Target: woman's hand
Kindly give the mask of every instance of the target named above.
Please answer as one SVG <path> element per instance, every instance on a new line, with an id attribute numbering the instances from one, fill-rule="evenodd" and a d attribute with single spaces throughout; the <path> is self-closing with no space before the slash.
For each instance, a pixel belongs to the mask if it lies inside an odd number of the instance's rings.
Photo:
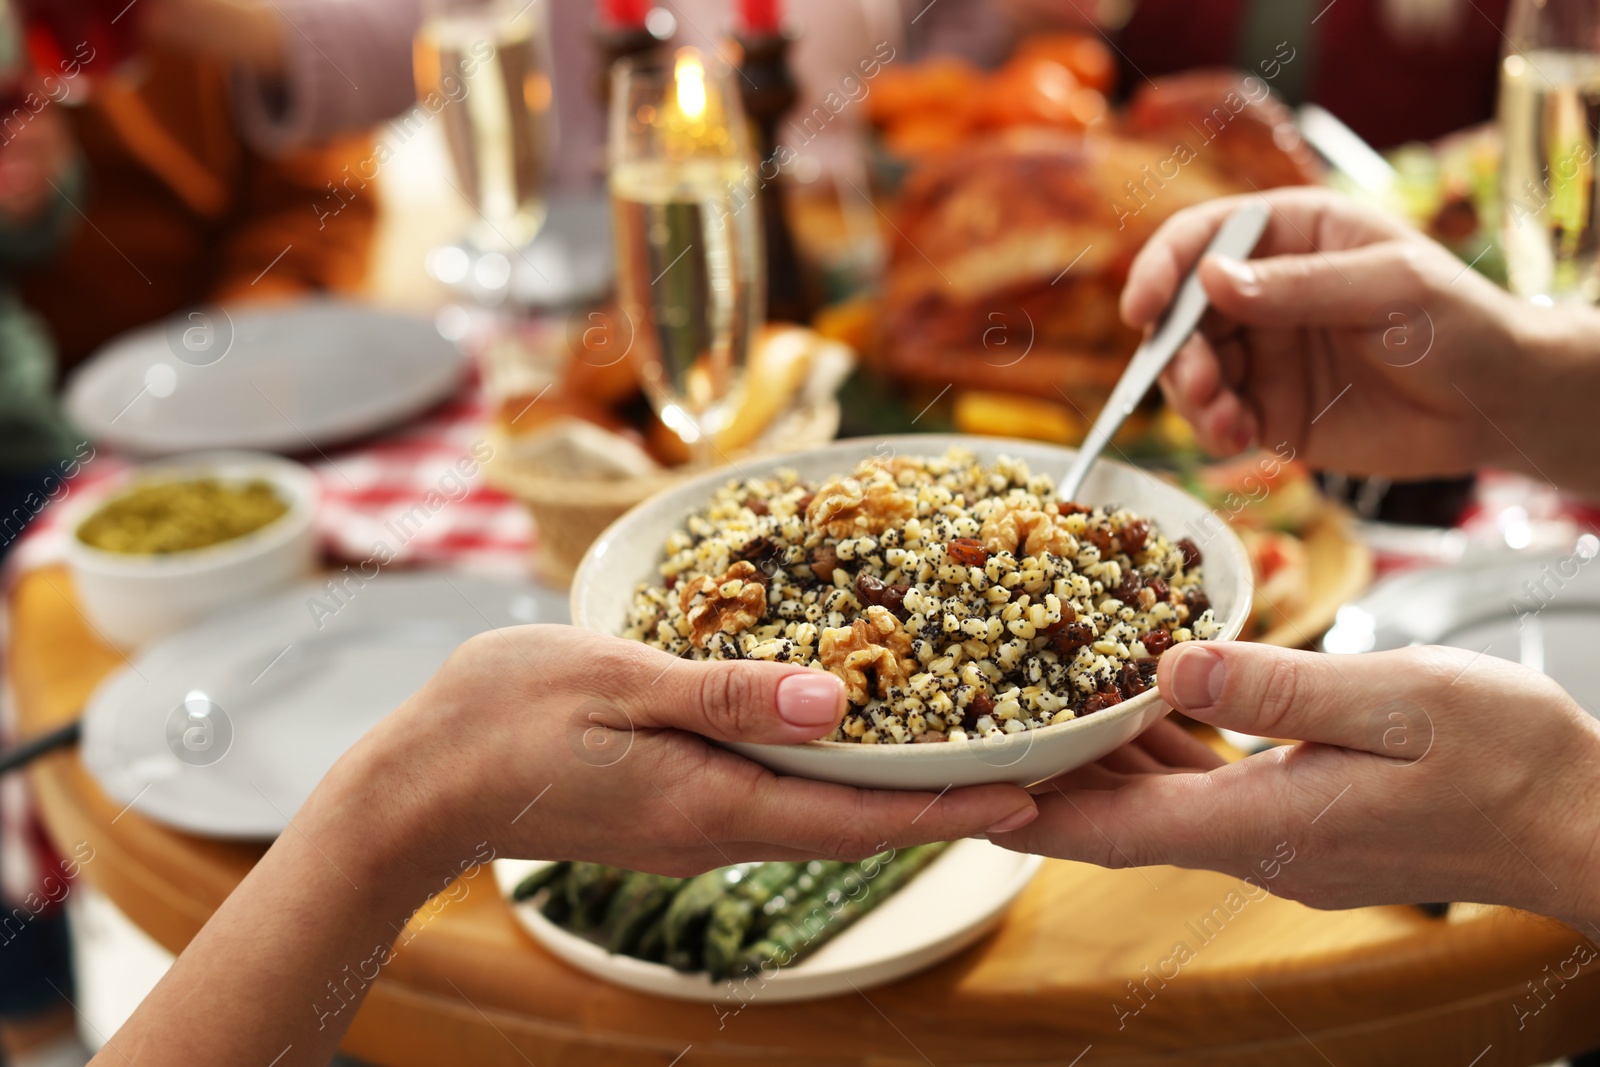
<path id="1" fill-rule="evenodd" d="M 429 873 L 487 840 L 499 855 L 586 860 L 669 874 L 687 874 L 743 860 L 827 857 L 858 859 L 887 848 L 1003 831 L 1036 814 L 1031 798 L 1017 787 L 998 785 L 934 793 L 873 792 L 776 775 L 704 738 L 783 744 L 807 741 L 830 733 L 844 711 L 844 687 L 834 675 L 798 666 L 753 661 L 683 661 L 646 646 L 569 627 L 533 626 L 488 632 L 465 643 L 431 682 L 364 739 L 330 776 L 328 805 L 380 814 L 391 824 L 392 842 L 363 818 L 359 836 L 378 863 L 395 864 L 402 856 L 433 857 Z"/>
<path id="2" fill-rule="evenodd" d="M 1213 305 L 1199 333 L 1179 352 L 1161 379 L 1169 403 L 1192 423 L 1203 448 L 1229 456 L 1255 443 L 1271 446 L 1287 441 L 1310 465 L 1347 473 L 1407 478 L 1464 473 L 1489 464 L 1543 474 L 1572 486 L 1600 486 L 1591 465 L 1563 461 L 1574 419 L 1562 419 L 1564 395 L 1592 406 L 1600 392 L 1600 317 L 1586 309 L 1548 309 L 1519 301 L 1411 227 L 1327 190 L 1292 188 L 1264 193 L 1273 210 L 1268 227 L 1251 261 L 1207 257 L 1200 265 L 1200 278 Z M 1166 221 L 1132 264 L 1120 305 L 1125 321 L 1140 328 L 1157 320 L 1212 236 L 1242 198 L 1228 198 L 1186 210 Z"/>
<path id="3" fill-rule="evenodd" d="M 1101 762 L 1038 790 L 1041 815 L 1033 824 L 995 840 L 1007 848 L 1115 866 L 1164 864 L 1215 870 L 1250 879 L 1281 896 L 1324 908 L 1433 901 L 1501 902 L 1586 925 L 1599 918 L 1593 850 L 1600 821 L 1600 726 L 1558 686 L 1537 672 L 1487 656 L 1433 646 L 1356 656 L 1330 656 L 1241 643 L 1177 645 L 1162 657 L 1157 681 L 1172 706 L 1203 722 L 1251 734 L 1301 740 L 1224 766 L 1197 742 L 1175 739 L 1176 726 L 1153 732 Z"/>
<path id="4" fill-rule="evenodd" d="M 1037 816 L 1033 798 L 1014 786 L 995 785 L 928 793 L 873 792 L 777 776 L 701 737 L 792 744 L 829 734 L 845 709 L 843 686 L 832 674 L 778 663 L 684 661 L 636 643 L 561 626 L 529 626 L 487 633 L 466 642 L 424 688 L 367 735 L 331 770 L 283 833 L 94 1062 L 326 1064 L 370 983 L 406 947 L 390 945 L 426 899 L 451 885 L 448 899 L 496 890 L 481 865 L 492 857 L 579 859 L 682 875 L 742 860 L 804 857 L 861 858 L 886 848 L 1012 830 Z"/>

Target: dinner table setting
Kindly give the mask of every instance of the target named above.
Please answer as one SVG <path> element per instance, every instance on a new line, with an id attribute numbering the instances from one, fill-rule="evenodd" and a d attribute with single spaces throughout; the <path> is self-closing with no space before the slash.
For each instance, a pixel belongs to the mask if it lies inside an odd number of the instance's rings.
<path id="1" fill-rule="evenodd" d="M 1183 712 L 1157 661 L 1192 642 L 1300 650 L 1332 665 L 1434 645 L 1540 672 L 1598 718 L 1599 504 L 1520 464 L 1461 476 L 1393 479 L 1306 453 L 1315 425 L 1347 397 L 1336 381 L 1293 439 L 1259 434 L 1224 459 L 1176 398 L 1199 343 L 1227 362 L 1237 310 L 1199 264 L 1277 255 L 1293 195 L 1337 195 L 1459 259 L 1460 276 L 1505 288 L 1530 313 L 1600 301 L 1593 166 L 1600 143 L 1600 14 L 1576 0 L 1514 0 L 1493 35 L 1485 115 L 1441 135 L 1396 140 L 1306 87 L 1318 14 L 1287 30 L 1259 12 L 1256 36 L 1219 61 L 1171 15 L 1179 63 L 1139 70 L 1151 16 L 1085 22 L 1002 4 L 1016 32 L 979 59 L 933 43 L 940 28 L 976 52 L 992 36 L 931 5 L 721 3 L 621 0 L 569 6 L 462 0 L 426 8 L 406 40 L 417 101 L 373 134 L 385 154 L 335 213 L 374 213 L 371 265 L 357 285 L 198 303 L 116 334 L 65 374 L 59 406 L 78 444 L 1 524 L 5 609 L 0 755 L 4 905 L 56 883 L 73 938 L 72 1024 L 87 1049 L 115 1063 L 115 1034 L 278 841 L 306 841 L 307 811 L 357 747 L 494 633 L 558 625 L 667 658 L 810 667 L 837 678 L 842 709 L 815 741 L 713 741 L 767 778 L 926 794 L 1005 785 L 1075 807 L 1079 775 L 1114 772 L 1143 739 L 1178 735 L 1219 769 L 1327 748 L 1309 734 L 1227 729 Z M 1580 1064 L 1600 1045 L 1600 951 L 1572 918 L 1470 899 L 1317 906 L 1284 887 L 1338 835 L 1340 793 L 1272 852 L 1218 871 L 1135 859 L 1102 830 L 1091 863 L 1008 848 L 1006 830 L 892 849 L 842 826 L 838 854 L 780 854 L 703 869 L 634 869 L 568 854 L 520 855 L 491 840 L 448 870 L 376 955 L 302 996 L 321 1025 L 340 1024 L 339 1065 L 729 1065 Z M 116 64 L 87 69 L 93 107 L 156 79 L 98 0 L 0 2 L 0 42 L 54 70 L 85 18 Z M 1398 296 L 1371 315 L 1378 361 L 1397 374 L 1471 342 Z M 1459 739 L 1415 703 L 1349 710 L 1398 775 Z M 541 742 L 592 769 L 619 765 L 642 731 L 598 708 Z M 1137 329 L 1123 287 L 1175 216 L 1193 246 Z M 1483 409 L 1477 435 L 1519 447 Z M 545 818 L 539 792 L 511 822 Z M 377 834 L 386 811 L 348 811 Z"/>

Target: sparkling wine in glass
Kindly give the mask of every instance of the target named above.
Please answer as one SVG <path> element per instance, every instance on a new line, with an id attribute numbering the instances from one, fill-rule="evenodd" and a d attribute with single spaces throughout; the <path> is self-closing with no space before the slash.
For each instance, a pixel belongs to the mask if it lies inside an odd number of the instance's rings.
<path id="1" fill-rule="evenodd" d="M 609 180 L 618 264 L 618 299 L 632 329 L 633 350 L 646 391 L 663 422 L 685 440 L 697 462 L 708 464 L 717 459 L 715 437 L 737 407 L 751 344 L 764 315 L 765 293 L 760 207 L 756 200 L 748 127 L 729 69 L 708 64 L 700 52 L 687 47 L 669 55 L 650 55 L 620 60 L 613 69 Z"/>
<path id="2" fill-rule="evenodd" d="M 419 95 L 425 103 L 436 93 L 445 139 L 459 184 L 457 188 L 479 215 L 467 237 L 481 251 L 507 252 L 526 246 L 537 234 L 546 218 L 545 184 L 554 132 L 550 67 L 542 5 L 510 0 L 450 3 L 426 20 L 419 34 L 415 54 Z"/>
<path id="3" fill-rule="evenodd" d="M 1501 65 L 1499 115 L 1504 155 L 1502 178 L 1502 236 L 1511 290 L 1538 303 L 1595 303 L 1600 297 L 1600 231 L 1596 227 L 1597 168 L 1600 151 L 1600 6 L 1586 0 L 1517 0 L 1508 29 L 1508 48 Z"/>

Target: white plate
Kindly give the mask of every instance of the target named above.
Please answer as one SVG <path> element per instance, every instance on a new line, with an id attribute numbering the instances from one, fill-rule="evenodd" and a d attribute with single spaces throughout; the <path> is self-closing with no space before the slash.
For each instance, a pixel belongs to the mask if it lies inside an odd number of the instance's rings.
<path id="1" fill-rule="evenodd" d="M 561 596 L 528 584 L 435 573 L 378 575 L 360 587 L 350 580 L 343 607 L 327 591 L 327 581 L 309 582 L 233 614 L 219 617 L 153 645 L 97 688 L 85 711 L 82 750 L 85 765 L 111 797 L 151 818 L 190 832 L 228 838 L 275 838 L 335 761 L 366 731 L 423 684 L 462 641 L 487 629 L 532 622 L 561 623 L 568 620 Z"/>
<path id="2" fill-rule="evenodd" d="M 1452 646 L 1520 663 L 1545 673 L 1593 714 L 1600 715 L 1600 661 L 1595 654 L 1594 636 L 1600 629 L 1600 540 L 1586 534 L 1571 551 L 1539 553 L 1495 552 L 1448 566 L 1407 572 L 1379 582 L 1355 604 L 1344 607 L 1321 643 L 1325 652 L 1355 653 L 1429 644 Z"/>
<path id="3" fill-rule="evenodd" d="M 335 300 L 314 300 L 302 303 L 235 310 L 200 309 L 124 335 L 98 352 L 72 378 L 65 396 L 68 415 L 90 438 L 130 453 L 154 456 L 209 449 L 247 449 L 291 453 L 330 446 L 398 423 L 452 394 L 465 371 L 465 356 L 426 320 Z"/>
<path id="4" fill-rule="evenodd" d="M 1094 761 L 1132 740 L 1169 711 L 1155 686 L 1110 708 L 1060 724 L 964 742 L 863 745 L 859 743 L 815 741 L 797 745 L 727 744 L 729 748 L 780 773 L 864 787 L 938 791 L 955 786 L 1002 782 L 1031 785 Z M 859 461 L 895 455 L 941 455 L 953 446 L 964 447 L 987 465 L 1006 455 L 1025 461 L 1032 472 L 1060 478 L 1075 456 L 1074 450 L 1039 442 L 984 437 L 932 434 L 853 439 L 797 453 L 740 461 L 736 470 L 718 469 L 671 486 L 629 510 L 596 538 L 579 565 L 570 591 L 574 624 L 603 633 L 621 633 L 638 584 L 656 579 L 665 540 L 724 483 L 735 478 L 759 478 L 787 468 L 814 482 L 851 470 Z M 1203 553 L 1204 585 L 1222 629 L 1216 640 L 1236 638 L 1251 611 L 1253 576 L 1247 554 L 1233 529 L 1195 497 L 1135 467 L 1103 459 L 1094 465 L 1077 498 L 1087 503 L 1116 503 L 1148 518 L 1170 539 L 1193 538 Z"/>
<path id="5" fill-rule="evenodd" d="M 684 974 L 667 966 L 618 955 L 547 920 L 532 903 L 510 904 L 518 920 L 552 954 L 582 971 L 634 990 L 677 999 L 717 1003 L 775 1003 L 832 996 L 887 983 L 931 966 L 966 948 L 992 929 L 1042 865 L 1042 858 L 1011 852 L 982 840 L 970 839 L 957 842 L 926 869 L 887 900 L 803 961 L 768 976 L 717 982 L 702 974 Z M 544 862 L 497 859 L 493 865 L 497 883 L 508 900 L 513 888 Z"/>

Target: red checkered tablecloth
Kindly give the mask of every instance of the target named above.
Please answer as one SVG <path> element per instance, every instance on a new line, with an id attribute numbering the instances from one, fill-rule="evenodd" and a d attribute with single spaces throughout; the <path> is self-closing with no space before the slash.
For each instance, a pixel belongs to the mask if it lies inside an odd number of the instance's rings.
<path id="1" fill-rule="evenodd" d="M 362 562 L 378 553 L 391 559 L 387 566 L 446 566 L 486 573 L 525 575 L 535 538 L 529 514 L 518 502 L 484 484 L 482 465 L 494 450 L 487 437 L 489 406 L 475 377 L 455 397 L 401 428 L 348 446 L 299 456 L 314 472 L 322 489 L 317 524 L 326 557 L 332 565 Z M 33 520 L 7 563 L 12 574 L 60 559 L 66 534 L 60 519 L 63 501 L 90 492 L 127 472 L 128 460 L 100 450 L 67 485 L 67 491 Z"/>

